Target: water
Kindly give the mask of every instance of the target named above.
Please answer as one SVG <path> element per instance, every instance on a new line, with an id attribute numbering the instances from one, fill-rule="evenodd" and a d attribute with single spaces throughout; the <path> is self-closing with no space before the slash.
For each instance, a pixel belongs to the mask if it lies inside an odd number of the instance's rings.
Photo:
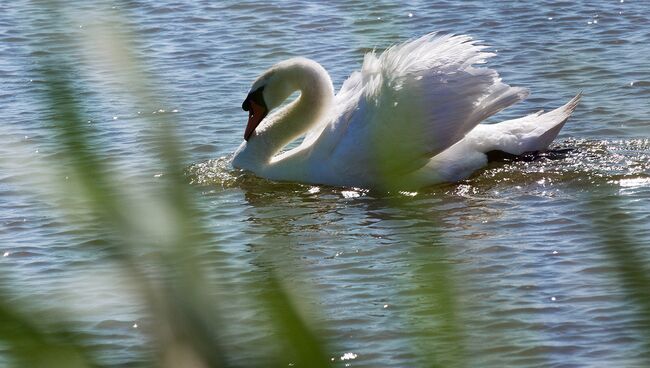
<path id="1" fill-rule="evenodd" d="M 99 234 L 78 229 L 94 222 L 69 208 L 76 198 L 53 199 L 50 189 L 71 186 L 66 170 L 49 172 L 61 149 L 47 127 L 53 115 L 38 99 L 46 81 L 35 71 L 40 61 L 54 54 L 65 54 L 77 69 L 68 76 L 84 98 L 83 107 L 96 147 L 118 179 L 137 183 L 145 193 L 165 171 L 148 150 L 156 145 L 148 121 L 157 114 L 177 119 L 188 158 L 187 168 L 212 238 L 198 250 L 202 264 L 214 271 L 214 292 L 228 302 L 221 306 L 233 320 L 223 330 L 237 353 L 234 361 L 245 365 L 255 362 L 268 339 L 255 325 L 265 318 L 255 302 L 255 279 L 272 270 L 333 344 L 335 366 L 414 366 L 460 348 L 468 366 L 643 366 L 649 361 L 647 323 L 621 280 L 620 270 L 605 241 L 608 232 L 628 232 L 645 264 L 649 260 L 650 228 L 650 128 L 650 20 L 646 1 L 590 1 L 490 2 L 449 0 L 438 2 L 323 2 L 311 1 L 188 3 L 142 1 L 69 6 L 65 31 L 83 41 L 97 23 L 133 31 L 127 38 L 156 87 L 155 107 L 145 106 L 123 89 L 127 84 L 96 58 L 120 57 L 103 42 L 78 48 L 59 43 L 48 27 L 51 13 L 35 2 L 0 3 L 0 115 L 3 119 L 0 150 L 0 263 L 5 272 L 1 284 L 19 299 L 35 302 L 77 323 L 99 348 L 106 363 L 131 366 L 147 356 L 146 330 L 153 324 L 130 283 L 101 252 L 87 252 L 88 247 L 107 241 Z M 494 164 L 462 182 L 432 187 L 416 193 L 375 193 L 357 189 L 270 182 L 230 169 L 226 158 L 241 142 L 247 115 L 239 108 L 252 80 L 267 67 L 288 57 L 302 55 L 318 61 L 330 72 L 336 88 L 361 64 L 363 53 L 433 31 L 469 34 L 488 43 L 498 55 L 489 62 L 508 84 L 530 88 L 532 97 L 500 114 L 496 121 L 559 106 L 581 90 L 585 96 L 554 147 L 569 150 L 565 156 Z M 450 320 L 463 328 L 453 335 L 444 331 Z M 151 267 L 150 252 L 143 250 L 143 268 Z M 453 297 L 436 292 L 453 284 Z"/>

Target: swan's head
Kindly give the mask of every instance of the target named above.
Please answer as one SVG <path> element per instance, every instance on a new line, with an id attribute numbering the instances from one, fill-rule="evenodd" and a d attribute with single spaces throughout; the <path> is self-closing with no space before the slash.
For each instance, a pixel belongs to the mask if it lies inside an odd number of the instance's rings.
<path id="1" fill-rule="evenodd" d="M 268 113 L 269 109 L 264 98 L 264 85 L 262 85 L 250 91 L 242 105 L 242 109 L 249 112 L 249 116 L 244 138 L 247 141 L 260 123 Z"/>
<path id="2" fill-rule="evenodd" d="M 303 82 L 300 78 L 305 68 L 313 68 L 312 63 L 323 69 L 313 61 L 303 58 L 293 58 L 288 60 L 281 62 L 269 69 L 256 79 L 242 105 L 242 109 L 249 112 L 249 117 L 244 137 L 246 141 L 249 139 L 257 127 L 271 110 L 281 105 L 292 93 L 300 88 Z"/>

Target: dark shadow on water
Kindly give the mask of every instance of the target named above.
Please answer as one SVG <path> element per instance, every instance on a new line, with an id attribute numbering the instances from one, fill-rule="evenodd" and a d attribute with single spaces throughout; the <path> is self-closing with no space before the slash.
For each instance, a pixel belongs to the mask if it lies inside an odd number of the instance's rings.
<path id="1" fill-rule="evenodd" d="M 563 148 L 561 149 L 553 149 L 542 152 L 538 151 L 526 152 L 521 155 L 514 155 L 503 151 L 495 150 L 487 152 L 488 163 L 497 162 L 518 162 L 516 161 L 531 162 L 545 159 L 548 160 L 559 160 L 566 159 L 576 148 Z"/>

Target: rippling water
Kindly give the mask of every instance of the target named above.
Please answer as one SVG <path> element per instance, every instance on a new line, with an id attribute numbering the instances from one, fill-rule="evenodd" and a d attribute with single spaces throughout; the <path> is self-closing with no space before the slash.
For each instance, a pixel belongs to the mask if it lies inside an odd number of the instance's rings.
<path id="1" fill-rule="evenodd" d="M 425 363 L 439 352 L 460 349 L 456 339 L 445 340 L 445 324 L 453 319 L 463 328 L 458 333 L 469 366 L 642 366 L 649 361 L 647 327 L 634 300 L 624 287 L 606 241 L 608 232 L 628 232 L 645 264 L 649 261 L 650 227 L 650 20 L 647 1 L 484 1 L 328 2 L 287 0 L 274 2 L 208 2 L 134 1 L 70 6 L 65 32 L 79 38 L 82 48 L 58 44 L 48 10 L 34 2 L 0 3 L 0 117 L 0 263 L 5 273 L 2 283 L 22 299 L 46 301 L 46 307 L 75 309 L 74 318 L 104 353 L 106 362 L 130 366 L 145 358 L 147 342 L 142 331 L 151 323 L 128 282 L 105 256 L 82 250 L 105 241 L 99 234 L 78 230 L 78 222 L 92 227 L 92 222 L 77 212 L 75 225 L 63 212 L 68 203 L 58 203 L 42 191 L 54 184 L 43 173 L 61 150 L 46 128 L 53 115 L 37 99 L 45 84 L 34 68 L 53 54 L 64 54 L 77 68 L 69 76 L 84 99 L 83 109 L 99 152 L 111 166 L 116 178 L 125 177 L 145 187 L 165 172 L 147 152 L 156 145 L 146 121 L 154 115 L 168 115 L 180 121 L 178 129 L 188 153 L 188 178 L 195 188 L 214 240 L 199 250 L 203 262 L 215 272 L 215 287 L 228 302 L 223 307 L 235 322 L 224 330 L 234 347 L 263 345 L 269 339 L 254 327 L 262 318 L 249 288 L 261 271 L 276 270 L 296 299 L 309 308 L 334 345 L 337 365 L 406 367 Z M 530 88 L 531 97 L 492 120 L 505 119 L 559 106 L 581 90 L 585 97 L 553 147 L 560 153 L 533 159 L 492 164 L 463 182 L 432 187 L 417 193 L 375 193 L 357 189 L 270 182 L 230 168 L 227 157 L 241 142 L 246 117 L 240 106 L 252 80 L 267 67 L 287 57 L 302 55 L 318 61 L 330 72 L 337 88 L 361 63 L 364 53 L 433 31 L 468 34 L 489 44 L 498 55 L 489 62 L 508 84 Z M 157 85 L 156 108 L 147 110 L 123 90 L 127 82 L 117 79 L 95 57 L 119 58 L 107 43 L 85 45 L 83 39 L 100 24 L 131 31 L 132 47 Z M 435 315 L 445 296 L 430 290 L 450 282 L 455 290 L 452 315 Z M 241 348 L 239 364 L 259 360 L 252 348 Z M 58 185 L 67 185 L 67 172 L 54 172 Z"/>

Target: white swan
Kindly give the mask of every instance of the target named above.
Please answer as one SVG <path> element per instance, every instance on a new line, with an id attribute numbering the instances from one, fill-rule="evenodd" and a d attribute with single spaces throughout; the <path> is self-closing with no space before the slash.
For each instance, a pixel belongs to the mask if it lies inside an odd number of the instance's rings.
<path id="1" fill-rule="evenodd" d="M 434 33 L 391 47 L 377 57 L 374 52 L 366 54 L 361 71 L 354 72 L 345 82 L 335 97 L 329 74 L 316 62 L 303 58 L 294 58 L 276 64 L 256 80 L 242 106 L 250 114 L 243 142 L 234 155 L 232 166 L 252 171 L 259 176 L 275 180 L 381 189 L 415 189 L 440 182 L 461 180 L 489 162 L 486 153 L 497 150 L 517 155 L 530 151 L 544 151 L 559 132 L 579 101 L 580 94 L 563 106 L 545 114 L 539 113 L 497 124 L 478 124 L 488 117 L 526 97 L 527 90 L 502 83 L 497 71 L 483 67 L 475 67 L 494 55 L 467 36 L 455 35 L 439 36 Z M 301 93 L 297 99 L 267 116 L 268 112 L 276 108 L 295 91 Z M 281 153 L 283 147 L 304 135 L 304 141 L 297 147 Z"/>

